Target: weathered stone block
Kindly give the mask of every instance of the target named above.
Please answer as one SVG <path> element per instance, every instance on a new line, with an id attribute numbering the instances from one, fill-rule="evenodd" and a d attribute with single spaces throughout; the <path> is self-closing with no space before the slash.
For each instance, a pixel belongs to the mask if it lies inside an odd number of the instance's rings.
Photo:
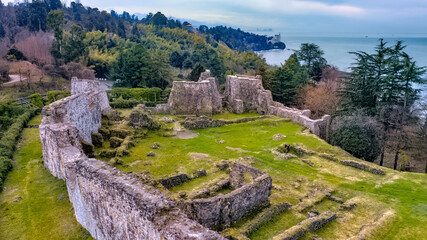
<path id="1" fill-rule="evenodd" d="M 158 123 L 154 121 L 152 117 L 149 113 L 144 111 L 140 108 L 136 107 L 132 111 L 129 118 L 129 125 L 130 125 L 138 129 L 144 127 L 148 128 L 149 129 L 157 129 L 160 127 Z"/>
<path id="2" fill-rule="evenodd" d="M 160 180 L 160 182 L 165 188 L 169 188 L 180 185 L 181 184 L 190 180 L 191 180 L 190 176 L 184 173 L 179 173 L 169 176 L 165 177 Z"/>
<path id="3" fill-rule="evenodd" d="M 112 148 L 116 148 L 120 146 L 124 140 L 121 138 L 116 137 L 111 137 L 109 140 L 111 149 Z"/>

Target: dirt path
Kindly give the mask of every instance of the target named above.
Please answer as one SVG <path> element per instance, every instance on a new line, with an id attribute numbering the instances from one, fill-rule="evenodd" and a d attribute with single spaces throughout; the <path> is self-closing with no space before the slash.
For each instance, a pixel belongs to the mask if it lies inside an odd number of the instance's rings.
<path id="1" fill-rule="evenodd" d="M 197 133 L 184 128 L 182 128 L 179 122 L 175 122 L 174 129 L 175 129 L 173 135 L 174 135 L 173 138 L 184 139 L 189 139 L 193 138 L 198 137 L 199 134 Z"/>
<path id="2" fill-rule="evenodd" d="M 12 80 L 8 82 L 1 84 L 4 86 L 10 85 L 12 84 L 21 82 L 21 80 L 24 81 L 28 78 L 18 75 L 9 75 L 9 76 Z"/>

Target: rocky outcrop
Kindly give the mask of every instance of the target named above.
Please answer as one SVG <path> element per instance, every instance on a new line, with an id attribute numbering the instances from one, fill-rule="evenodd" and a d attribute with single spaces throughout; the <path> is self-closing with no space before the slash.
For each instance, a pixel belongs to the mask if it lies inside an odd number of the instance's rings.
<path id="1" fill-rule="evenodd" d="M 108 109 L 99 96 L 104 93 L 95 91 L 80 93 L 61 100 L 45 107 L 42 114 L 43 118 L 40 127 L 40 135 L 42 142 L 44 164 L 53 175 L 66 181 L 69 196 L 74 208 L 77 220 L 96 239 L 208 239 L 224 239 L 221 235 L 204 227 L 195 221 L 190 219 L 177 207 L 175 202 L 170 199 L 157 189 L 143 184 L 138 178 L 131 176 L 99 160 L 91 159 L 84 155 L 80 140 L 90 140 L 91 132 L 96 132 L 100 124 L 102 111 Z M 86 86 L 80 83 L 72 86 Z"/>
<path id="2" fill-rule="evenodd" d="M 183 202 L 181 207 L 187 214 L 190 218 L 196 220 L 203 225 L 212 229 L 223 229 L 238 221 L 244 217 L 261 209 L 268 206 L 270 204 L 269 197 L 271 193 L 272 181 L 271 177 L 267 174 L 257 169 L 239 162 L 236 162 L 231 168 L 230 178 L 231 186 L 237 188 L 226 195 L 220 194 L 214 197 L 208 198 L 187 200 Z M 254 179 L 250 182 L 245 182 L 244 173 L 249 173 Z"/>

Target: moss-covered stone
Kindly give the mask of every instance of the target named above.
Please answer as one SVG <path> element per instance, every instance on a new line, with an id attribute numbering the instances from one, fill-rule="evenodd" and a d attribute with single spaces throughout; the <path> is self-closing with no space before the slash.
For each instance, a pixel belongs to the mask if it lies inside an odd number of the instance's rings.
<path id="1" fill-rule="evenodd" d="M 91 133 L 92 142 L 95 147 L 102 147 L 104 139 L 102 134 L 98 133 Z"/>
<path id="2" fill-rule="evenodd" d="M 150 114 L 142 109 L 142 108 L 137 107 L 132 110 L 132 111 L 129 117 L 129 125 L 138 129 L 141 128 L 145 127 L 149 129 L 159 129 L 160 125 L 152 118 L 151 114 Z"/>
<path id="3" fill-rule="evenodd" d="M 110 132 L 111 138 L 114 137 L 120 138 L 123 139 L 127 137 L 127 136 L 131 136 L 132 134 L 132 132 L 131 131 L 126 129 L 114 128 L 115 129 L 111 129 Z"/>
<path id="4" fill-rule="evenodd" d="M 119 121 L 123 120 L 123 118 L 120 114 L 120 112 L 116 110 L 113 110 L 111 111 L 106 115 L 109 120 L 112 121 Z"/>
<path id="5" fill-rule="evenodd" d="M 112 148 L 116 148 L 120 146 L 123 142 L 124 140 L 122 138 L 116 137 L 111 137 L 109 141 L 110 143 L 110 147 Z"/>
<path id="6" fill-rule="evenodd" d="M 104 140 L 109 139 L 110 137 L 110 130 L 106 128 L 102 127 L 98 129 L 98 131 L 102 136 Z"/>
<path id="7" fill-rule="evenodd" d="M 100 157 L 103 158 L 111 158 L 116 156 L 117 151 L 115 150 L 107 149 L 103 149 L 105 150 L 101 150 L 99 154 Z"/>
<path id="8" fill-rule="evenodd" d="M 91 157 L 89 158 L 95 157 L 95 149 L 94 145 L 83 140 L 81 140 L 82 147 L 83 151 L 84 152 L 86 156 Z"/>

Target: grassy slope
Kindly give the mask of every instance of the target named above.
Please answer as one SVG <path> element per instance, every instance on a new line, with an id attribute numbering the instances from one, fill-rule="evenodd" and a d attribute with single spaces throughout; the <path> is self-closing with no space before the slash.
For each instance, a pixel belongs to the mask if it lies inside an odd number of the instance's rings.
<path id="1" fill-rule="evenodd" d="M 427 239 L 427 231 L 424 227 L 427 223 L 427 179 L 426 174 L 404 173 L 386 169 L 386 176 L 380 176 L 342 165 L 329 160 L 313 156 L 307 158 L 316 164 L 313 168 L 296 159 L 284 161 L 276 160 L 269 150 L 284 142 L 293 143 L 303 143 L 310 149 L 320 152 L 334 154 L 341 159 L 355 159 L 339 148 L 332 146 L 310 134 L 306 134 L 299 125 L 277 118 L 271 118 L 254 122 L 238 124 L 216 128 L 198 130 L 199 137 L 185 140 L 163 137 L 155 133 L 149 133 L 146 139 L 141 139 L 135 148 L 131 148 L 131 155 L 122 159 L 129 165 L 120 168 L 125 171 L 137 172 L 147 170 L 155 176 L 172 173 L 178 171 L 190 173 L 199 168 L 214 169 L 214 163 L 222 159 L 232 159 L 241 156 L 250 155 L 260 159 L 255 166 L 267 172 L 272 176 L 274 184 L 289 189 L 284 191 L 273 190 L 271 198 L 272 203 L 287 201 L 296 205 L 300 199 L 315 187 L 335 189 L 334 194 L 347 200 L 352 198 L 359 204 L 356 208 L 325 228 L 314 233 L 326 239 L 345 239 L 358 233 L 361 227 L 374 222 L 389 210 L 394 214 L 373 231 L 373 239 Z M 306 218 L 306 212 L 300 213 L 292 211 L 277 216 L 274 220 L 251 235 L 251 239 L 267 239 L 283 231 L 293 225 Z M 321 212 L 328 210 L 336 211 L 339 206 L 328 199 L 314 207 Z M 188 154 L 190 152 L 209 154 L 212 158 L 192 160 Z M 172 190 L 190 190 L 202 181 L 190 182 Z M 270 138 L 277 133 L 282 133 L 288 137 L 280 141 L 274 141 Z M 161 149 L 153 150 L 149 147 L 155 142 L 161 143 Z M 156 151 L 156 157 L 145 157 L 148 151 Z M 227 149 L 226 146 L 242 149 L 249 152 L 243 152 Z M 294 183 L 300 181 L 298 187 L 289 187 Z M 314 234 L 308 234 L 305 239 L 309 239 Z M 224 144 L 219 144 L 218 140 L 225 140 Z M 211 180 L 207 176 L 206 181 Z"/>
<path id="2" fill-rule="evenodd" d="M 69 200 L 66 187 L 64 182 L 50 175 L 44 167 L 41 160 L 42 153 L 38 129 L 32 129 L 28 128 L 23 131 L 20 147 L 15 156 L 15 160 L 14 169 L 9 173 L 4 190 L 0 195 L 0 239 L 76 239 L 91 239 L 89 234 L 78 224 L 74 216 L 74 212 Z M 36 116 L 28 125 L 35 125 L 39 124 L 40 118 Z"/>

